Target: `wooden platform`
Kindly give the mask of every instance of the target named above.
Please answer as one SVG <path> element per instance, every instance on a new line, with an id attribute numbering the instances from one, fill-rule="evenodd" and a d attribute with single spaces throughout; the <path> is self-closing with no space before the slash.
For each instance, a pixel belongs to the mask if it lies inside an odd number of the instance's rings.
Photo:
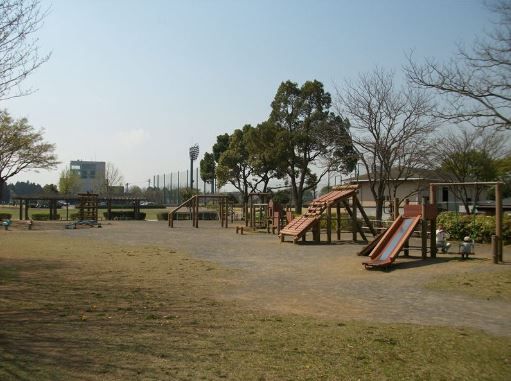
<path id="1" fill-rule="evenodd" d="M 358 187 L 343 187 L 345 188 L 332 191 L 312 201 L 306 213 L 292 221 L 282 229 L 281 228 L 280 235 L 281 241 L 283 241 L 285 236 L 291 236 L 295 242 L 306 234 L 311 229 L 320 222 L 321 216 L 328 207 L 341 201 L 353 195 L 357 191 Z"/>

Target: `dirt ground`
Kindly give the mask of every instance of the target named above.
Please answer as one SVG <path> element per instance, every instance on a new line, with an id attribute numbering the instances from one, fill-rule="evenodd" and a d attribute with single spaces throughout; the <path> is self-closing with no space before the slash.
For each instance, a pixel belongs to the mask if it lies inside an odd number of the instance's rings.
<path id="1" fill-rule="evenodd" d="M 445 292 L 426 287 L 438 277 L 449 275 L 501 272 L 511 274 L 511 247 L 504 247 L 505 264 L 492 264 L 489 245 L 477 245 L 475 257 L 463 262 L 458 255 L 440 254 L 438 259 L 420 260 L 420 251 L 413 252 L 410 259 L 399 257 L 390 271 L 367 271 L 360 263 L 366 258 L 355 255 L 364 246 L 352 243 L 340 243 L 332 245 L 293 244 L 289 242 L 281 243 L 276 236 L 264 233 L 235 234 L 234 226 L 223 230 L 216 221 L 201 221 L 199 229 L 192 228 L 189 221 L 177 221 L 174 229 L 169 229 L 166 223 L 153 221 L 104 223 L 102 229 L 88 228 L 73 230 L 53 230 L 52 234 L 65 236 L 104 241 L 114 244 L 139 246 L 149 245 L 177 251 L 198 259 L 209 261 L 234 271 L 228 287 L 224 288 L 217 297 L 224 300 L 240 302 L 252 308 L 280 313 L 293 313 L 331 319 L 356 320 L 387 323 L 406 323 L 477 328 L 498 336 L 511 336 L 511 302 L 501 298 L 475 298 L 455 290 Z M 511 280 L 511 275 L 504 279 Z"/>

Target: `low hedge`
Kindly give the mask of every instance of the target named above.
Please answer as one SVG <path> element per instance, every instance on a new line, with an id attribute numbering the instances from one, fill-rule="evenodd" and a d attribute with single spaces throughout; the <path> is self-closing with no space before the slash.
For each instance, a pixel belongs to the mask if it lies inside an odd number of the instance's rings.
<path id="1" fill-rule="evenodd" d="M 114 204 L 116 205 L 111 205 L 111 209 L 133 209 L 133 204 Z M 154 205 L 140 205 L 141 210 L 142 209 L 159 209 L 164 208 L 167 206 L 160 204 L 156 204 Z M 102 204 L 98 206 L 100 210 L 101 209 L 107 209 L 107 205 L 102 203 Z"/>
<path id="2" fill-rule="evenodd" d="M 13 218 L 12 217 L 12 214 L 10 213 L 0 213 L 0 220 L 9 219 Z"/>
<path id="3" fill-rule="evenodd" d="M 341 225 L 341 230 L 344 231 L 352 231 L 352 218 L 342 216 L 340 221 Z M 326 215 L 323 215 L 320 221 L 320 225 L 321 229 L 326 229 L 327 227 L 327 220 Z M 332 222 L 332 230 L 336 230 L 337 228 L 337 219 L 335 215 L 332 215 L 331 224 Z M 357 219 L 358 222 L 360 226 L 364 226 L 365 222 L 361 219 Z"/>
<path id="4" fill-rule="evenodd" d="M 50 219 L 50 214 L 48 213 L 32 213 L 32 220 L 37 221 L 49 221 Z M 57 214 L 54 217 L 55 220 L 59 220 L 61 215 Z"/>
<path id="5" fill-rule="evenodd" d="M 477 215 L 463 215 L 456 212 L 441 212 L 437 218 L 437 225 L 442 224 L 444 228 L 449 234 L 452 239 L 461 241 L 466 236 L 472 237 L 476 242 L 485 243 L 491 243 L 491 236 L 495 234 L 495 216 Z M 503 220 L 503 242 L 511 242 L 511 216 L 507 215 L 504 215 Z"/>
<path id="6" fill-rule="evenodd" d="M 168 212 L 160 212 L 156 214 L 157 220 L 160 221 L 167 221 L 168 219 Z"/>
<path id="7" fill-rule="evenodd" d="M 111 211 L 111 216 L 110 214 L 111 219 L 116 220 L 135 220 L 134 211 Z M 146 214 L 147 213 L 141 212 L 140 213 L 139 211 L 137 220 L 145 220 Z M 103 215 L 106 220 L 108 217 L 108 212 L 104 212 Z"/>

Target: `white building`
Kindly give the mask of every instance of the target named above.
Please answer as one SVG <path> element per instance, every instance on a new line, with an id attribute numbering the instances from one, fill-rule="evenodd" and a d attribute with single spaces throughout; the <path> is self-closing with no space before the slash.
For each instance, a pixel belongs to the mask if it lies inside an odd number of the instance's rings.
<path id="1" fill-rule="evenodd" d="M 70 170 L 78 175 L 80 181 L 79 184 L 79 192 L 81 193 L 88 192 L 99 193 L 101 188 L 105 182 L 105 171 L 106 166 L 105 162 L 85 161 L 78 160 L 76 161 L 70 161 Z"/>
<path id="2" fill-rule="evenodd" d="M 405 178 L 401 178 L 396 174 L 392 177 L 395 184 L 399 184 L 397 190 L 396 197 L 402 200 L 407 199 L 413 204 L 420 204 L 423 197 L 429 198 L 429 183 L 447 182 L 434 171 L 421 169 L 416 169 Z M 357 184 L 359 185 L 358 197 L 363 207 L 369 215 L 375 215 L 375 211 L 376 203 L 370 188 L 370 184 L 367 173 L 356 178 L 347 179 L 346 183 Z M 436 190 L 437 207 L 441 210 L 459 211 L 464 212 L 462 201 L 456 196 L 451 187 L 447 186 L 438 186 Z M 384 205 L 384 218 L 391 215 L 392 201 L 388 195 L 394 193 L 387 187 L 385 190 L 386 199 Z M 476 186 L 467 185 L 465 187 L 467 194 L 466 200 L 473 203 L 476 189 Z M 477 188 L 481 192 L 478 198 L 478 202 L 487 200 L 487 189 Z"/>

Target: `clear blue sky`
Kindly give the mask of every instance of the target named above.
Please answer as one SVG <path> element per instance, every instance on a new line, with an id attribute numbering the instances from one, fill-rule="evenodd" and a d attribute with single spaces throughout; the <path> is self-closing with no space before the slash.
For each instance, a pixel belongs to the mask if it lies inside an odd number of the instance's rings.
<path id="1" fill-rule="evenodd" d="M 59 171 L 75 159 L 109 161 L 122 171 L 126 182 L 143 186 L 155 174 L 188 169 L 188 147 L 198 142 L 202 153 L 210 151 L 217 135 L 230 132 L 248 123 L 257 124 L 269 116 L 271 102 L 280 83 L 288 79 L 300 83 L 315 79 L 323 82 L 327 90 L 333 93 L 334 84 L 342 85 L 344 79 L 353 79 L 361 72 L 371 71 L 376 65 L 399 72 L 405 60 L 405 53 L 413 48 L 416 59 L 426 56 L 444 60 L 452 56 L 458 43 L 471 43 L 476 36 L 491 28 L 490 15 L 480 0 L 294 1 L 155 1 L 43 0 L 43 6 L 51 9 L 39 34 L 41 52 L 52 52 L 52 58 L 25 82 L 24 86 L 40 89 L 32 95 L 3 102 L 0 106 L 16 117 L 27 117 L 33 126 L 45 129 L 46 140 L 56 144 L 58 156 L 62 163 L 58 170 L 24 173 L 11 180 L 58 183 Z"/>

